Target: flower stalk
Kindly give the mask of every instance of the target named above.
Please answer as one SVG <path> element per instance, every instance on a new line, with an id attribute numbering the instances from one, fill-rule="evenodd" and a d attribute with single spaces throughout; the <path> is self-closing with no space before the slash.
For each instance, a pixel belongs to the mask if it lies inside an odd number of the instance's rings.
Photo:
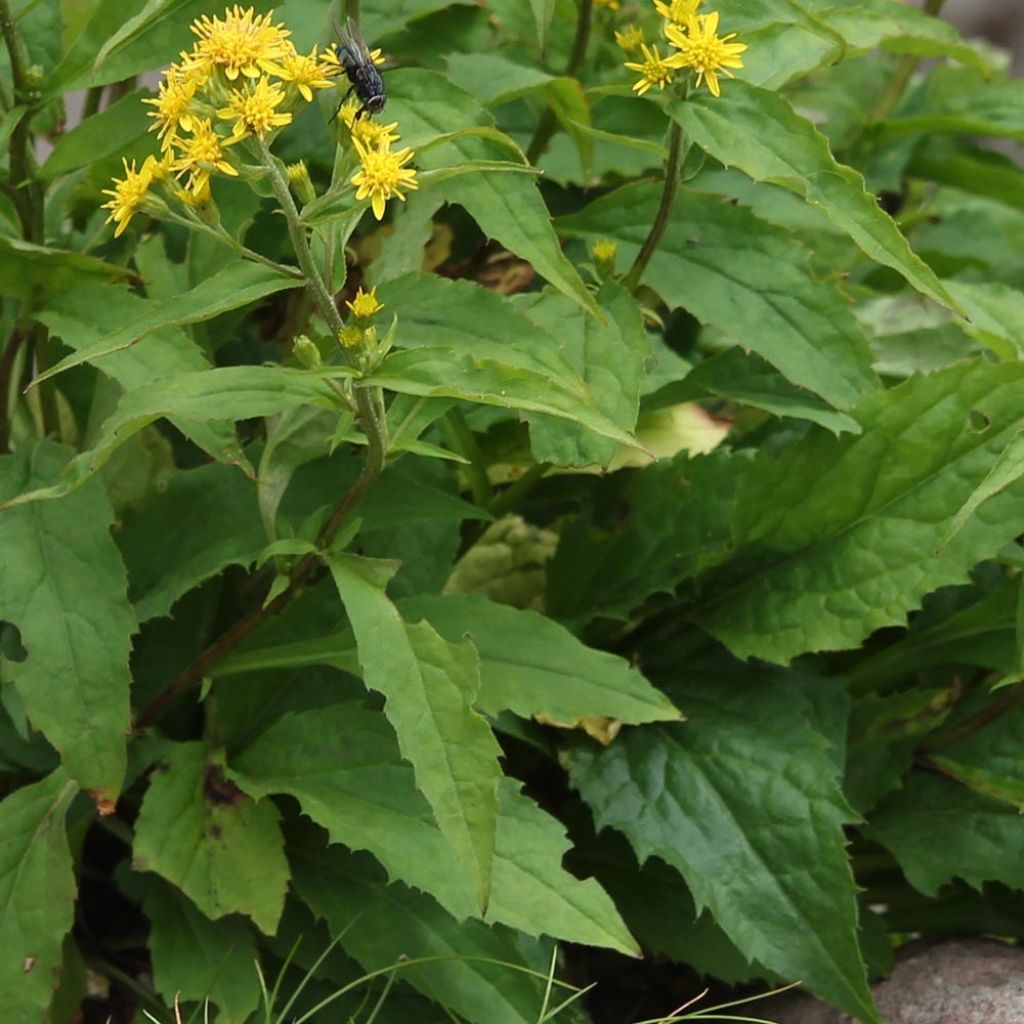
<path id="1" fill-rule="evenodd" d="M 670 131 L 669 148 L 662 194 L 659 206 L 649 232 L 632 266 L 624 279 L 624 284 L 630 291 L 635 293 L 640 284 L 648 264 L 663 236 L 679 186 L 682 157 L 682 130 L 679 124 L 673 120 Z"/>

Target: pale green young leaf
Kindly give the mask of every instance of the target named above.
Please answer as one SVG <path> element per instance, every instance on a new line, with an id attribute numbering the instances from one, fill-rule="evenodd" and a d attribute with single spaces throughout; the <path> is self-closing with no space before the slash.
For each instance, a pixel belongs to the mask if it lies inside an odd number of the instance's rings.
<path id="1" fill-rule="evenodd" d="M 480 707 L 491 716 L 508 709 L 523 717 L 544 713 L 562 722 L 586 715 L 607 716 L 629 724 L 678 720 L 679 713 L 670 700 L 624 660 L 609 653 L 590 648 L 555 621 L 532 611 L 513 608 L 474 594 L 444 596 L 425 596 L 402 600 L 398 607 L 409 620 L 424 617 L 441 635 L 453 641 L 468 635 L 479 652 L 481 674 Z"/>
<path id="2" fill-rule="evenodd" d="M 140 502 L 125 511 L 116 539 L 129 571 L 129 595 L 140 623 L 169 613 L 175 601 L 196 586 L 231 565 L 251 565 L 267 542 L 258 511 L 254 484 L 240 473 L 226 466 L 212 464 L 195 469 L 173 473 L 160 488 L 150 490 Z"/>
<path id="3" fill-rule="evenodd" d="M 485 719 L 474 709 L 480 685 L 478 656 L 471 643 L 449 643 L 427 623 L 407 624 L 385 593 L 386 586 L 398 564 L 349 555 L 330 556 L 328 564 L 354 632 L 365 685 L 385 695 L 384 711 L 395 731 L 400 750 L 415 770 L 417 785 L 433 809 L 439 827 L 473 884 L 480 907 L 485 909 L 490 897 L 497 815 L 497 784 L 502 775 L 497 758 L 500 750 Z"/>
<path id="4" fill-rule="evenodd" d="M 77 787 L 60 767 L 44 779 L 8 794 L 0 804 L 0 950 L 0 989 L 5 1021 L 11 1024 L 36 1024 L 44 1019 L 58 980 L 62 957 L 62 942 L 73 923 L 76 886 L 64 818 Z"/>
<path id="5" fill-rule="evenodd" d="M 154 987 L 169 1007 L 177 995 L 183 1003 L 203 1003 L 208 999 L 218 1011 L 217 1020 L 223 1024 L 247 1024 L 259 1004 L 260 988 L 255 966 L 256 952 L 251 926 L 236 916 L 212 922 L 180 891 L 152 874 L 133 879 L 130 888 L 142 887 L 142 907 L 150 923 L 148 944 L 152 957 Z"/>
<path id="6" fill-rule="evenodd" d="M 100 803 L 117 800 L 126 768 L 125 737 L 130 723 L 128 658 L 137 622 L 128 601 L 125 567 L 109 531 L 115 517 L 103 486 L 95 480 L 64 501 L 0 510 L 0 618 L 17 626 L 27 659 L 7 662 L 4 674 L 14 683 L 34 727 L 40 730 L 60 753 L 66 772 Z M 45 441 L 22 453 L 0 457 L 0 506 L 24 492 L 51 485 L 60 475 L 70 452 L 53 442 Z"/>
<path id="7" fill-rule="evenodd" d="M 543 55 L 546 51 L 548 34 L 555 11 L 555 0 L 530 0 L 531 8 L 536 25 L 538 46 Z"/>
<path id="8" fill-rule="evenodd" d="M 625 833 L 642 861 L 655 854 L 683 874 L 698 908 L 709 907 L 716 921 L 742 953 L 787 978 L 800 978 L 815 993 L 863 1020 L 878 1023 L 858 946 L 856 891 L 845 851 L 843 828 L 854 817 L 842 795 L 825 738 L 809 728 L 807 701 L 785 676 L 731 672 L 727 675 L 693 672 L 671 692 L 691 721 L 685 724 L 648 726 L 625 730 L 607 750 L 582 745 L 565 755 L 573 783 L 593 810 L 597 828 L 611 826 Z"/>
<path id="9" fill-rule="evenodd" d="M 36 384 L 73 367 L 131 347 L 156 331 L 205 321 L 221 313 L 235 309 L 280 291 L 300 286 L 296 280 L 263 265 L 233 260 L 221 271 L 202 281 L 188 292 L 160 300 L 146 300 L 133 319 L 91 342 L 35 378 Z"/>
<path id="10" fill-rule="evenodd" d="M 700 92 L 686 102 L 670 103 L 669 112 L 700 147 L 728 167 L 736 167 L 758 181 L 769 181 L 790 189 L 821 210 L 871 258 L 901 274 L 912 287 L 941 304 L 957 310 L 957 305 L 933 272 L 913 251 L 891 218 L 865 190 L 861 174 L 835 160 L 825 138 L 811 122 L 797 114 L 782 96 L 736 81 L 717 98 Z"/>
<path id="11" fill-rule="evenodd" d="M 1002 360 L 1017 360 L 1024 354 L 1024 292 L 998 282 L 983 282 L 949 281 L 947 287 L 966 313 L 960 324 L 965 333 L 974 338 L 991 350 Z M 1024 175 L 1019 185 L 1024 189 Z"/>
<path id="12" fill-rule="evenodd" d="M 665 234 L 643 279 L 672 306 L 682 306 L 703 322 L 714 325 L 778 368 L 789 381 L 818 395 L 834 407 L 845 410 L 863 394 L 877 387 L 866 339 L 835 282 L 817 280 L 811 272 L 806 251 L 791 234 L 718 197 L 684 190 L 677 197 Z M 637 182 L 602 197 L 578 213 L 558 220 L 561 231 L 593 242 L 604 237 L 618 242 L 621 264 L 628 266 L 645 240 L 660 200 L 660 186 Z"/>
<path id="13" fill-rule="evenodd" d="M 212 761 L 204 742 L 176 743 L 160 760 L 151 777 L 135 826 L 133 869 L 156 872 L 179 889 L 212 921 L 236 912 L 250 916 L 264 933 L 274 934 L 282 912 L 289 876 L 277 809 L 268 798 L 255 802 L 231 783 L 224 782 L 219 766 Z"/>
<path id="14" fill-rule="evenodd" d="M 955 516 L 989 474 L 1012 437 L 1019 433 L 1024 392 L 1024 366 L 968 360 L 867 399 L 850 413 L 863 427 L 860 437 L 833 438 L 814 432 L 782 453 L 763 451 L 743 475 L 733 520 L 735 546 L 753 553 L 741 572 L 706 593 L 697 618 L 739 656 L 786 662 L 801 652 L 854 647 L 878 627 L 901 624 L 927 593 L 943 585 L 966 582 L 968 570 L 1024 530 L 1023 484 L 1018 480 L 987 500 L 939 553 L 935 553 Z"/>

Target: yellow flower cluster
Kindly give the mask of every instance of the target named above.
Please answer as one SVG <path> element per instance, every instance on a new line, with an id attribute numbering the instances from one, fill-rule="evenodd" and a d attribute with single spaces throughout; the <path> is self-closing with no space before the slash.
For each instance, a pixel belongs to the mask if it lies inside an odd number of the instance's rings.
<path id="1" fill-rule="evenodd" d="M 713 95 L 720 96 L 719 73 L 732 78 L 731 69 L 744 67 L 740 56 L 747 48 L 746 44 L 731 41 L 736 33 L 718 36 L 719 12 L 699 13 L 702 0 L 654 0 L 656 9 L 663 19 L 663 32 L 674 52 L 664 58 L 659 54 L 657 45 L 648 46 L 633 30 L 628 34 L 615 33 L 618 45 L 629 52 L 639 47 L 643 60 L 625 63 L 624 67 L 641 75 L 632 88 L 641 96 L 655 86 L 661 89 L 672 82 L 676 71 L 686 69 L 696 72 L 696 88 L 704 81 Z"/>
<path id="2" fill-rule="evenodd" d="M 339 118 L 347 128 L 360 161 L 360 169 L 351 177 L 351 183 L 357 187 L 356 199 L 361 201 L 369 197 L 374 215 L 380 221 L 383 217 L 387 200 L 394 198 L 404 201 L 403 191 L 415 190 L 418 186 L 415 169 L 404 166 L 413 158 L 413 150 L 407 147 L 393 152 L 391 146 L 401 138 L 396 132 L 397 122 L 385 125 L 358 116 L 359 103 L 352 99 L 339 110 Z"/>
<path id="3" fill-rule="evenodd" d="M 185 192 L 177 191 L 176 198 L 199 205 L 208 198 L 211 175 L 237 176 L 240 162 L 229 149 L 249 137 L 262 139 L 293 120 L 293 111 L 303 102 L 311 102 L 316 89 L 330 88 L 341 69 L 332 54 L 298 53 L 289 38 L 290 33 L 282 24 L 274 24 L 272 12 L 262 15 L 236 4 L 226 9 L 223 17 L 203 15 L 190 26 L 197 39 L 190 51 L 182 53 L 180 61 L 168 67 L 155 98 L 142 101 L 155 108 L 149 113 L 161 147 L 161 158 L 148 157 L 140 171 L 125 163 L 125 179 L 115 179 L 106 207 L 119 235 L 143 203 L 148 187 L 168 174 L 156 175 L 156 166 L 185 181 Z"/>

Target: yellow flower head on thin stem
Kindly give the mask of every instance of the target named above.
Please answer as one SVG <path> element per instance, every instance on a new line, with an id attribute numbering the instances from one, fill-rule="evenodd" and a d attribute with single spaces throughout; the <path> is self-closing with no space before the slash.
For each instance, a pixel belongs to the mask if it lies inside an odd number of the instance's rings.
<path id="1" fill-rule="evenodd" d="M 366 320 L 370 319 L 383 309 L 383 305 L 376 299 L 375 288 L 371 288 L 369 292 L 365 292 L 360 286 L 354 300 L 345 302 L 353 317 L 358 320 Z"/>
<path id="2" fill-rule="evenodd" d="M 674 25 L 666 27 L 666 34 L 671 44 L 679 50 L 680 66 L 691 68 L 697 72 L 697 88 L 704 79 L 710 91 L 715 97 L 720 96 L 719 71 L 732 78 L 730 68 L 743 68 L 743 62 L 739 55 L 748 48 L 746 44 L 729 42 L 736 37 L 736 32 L 719 38 L 717 34 L 719 18 L 718 11 L 705 15 L 699 15 L 689 18 L 685 31 Z"/>
<path id="3" fill-rule="evenodd" d="M 306 102 L 312 102 L 314 94 L 312 89 L 325 89 L 336 85 L 331 76 L 337 75 L 338 65 L 324 61 L 318 57 L 316 47 L 308 54 L 302 54 L 293 50 L 279 61 L 280 77 L 294 86 Z"/>
<path id="4" fill-rule="evenodd" d="M 375 146 L 365 145 L 354 138 L 354 144 L 360 159 L 361 167 L 353 176 L 350 182 L 357 187 L 357 201 L 369 197 L 376 220 L 383 219 L 386 201 L 393 197 L 405 201 L 401 190 L 412 190 L 418 188 L 415 170 L 404 166 L 413 156 L 412 148 L 408 148 L 392 153 L 390 147 L 383 139 Z"/>
<path id="5" fill-rule="evenodd" d="M 195 77 L 189 75 L 175 65 L 171 65 L 167 70 L 164 81 L 160 82 L 157 98 L 145 98 L 142 102 L 156 107 L 147 115 L 155 119 L 149 130 L 157 132 L 163 149 L 168 149 L 179 127 L 186 131 L 192 131 L 192 116 L 189 109 L 200 81 Z"/>
<path id="6" fill-rule="evenodd" d="M 591 252 L 592 256 L 596 263 L 601 264 L 613 264 L 617 254 L 617 243 L 611 240 L 601 239 L 593 245 Z"/>
<path id="7" fill-rule="evenodd" d="M 356 117 L 362 105 L 358 99 L 353 98 L 345 102 L 339 111 L 338 117 L 348 130 L 353 139 L 358 141 L 365 146 L 373 146 L 381 144 L 382 139 L 385 145 L 390 145 L 400 139 L 399 134 L 394 131 L 397 127 L 397 122 L 386 124 L 381 124 L 368 117 Z"/>
<path id="8" fill-rule="evenodd" d="M 152 183 L 154 167 L 159 163 L 150 155 L 144 162 L 141 169 L 137 170 L 135 159 L 129 164 L 125 158 L 123 162 L 125 174 L 124 179 L 113 179 L 113 189 L 104 189 L 103 193 L 112 197 L 103 207 L 111 211 L 106 222 L 113 222 L 117 225 L 114 234 L 115 239 L 122 234 L 142 203 Z"/>
<path id="9" fill-rule="evenodd" d="M 670 0 L 666 3 L 661 0 L 654 0 L 655 6 L 659 14 L 671 23 L 681 26 L 685 26 L 691 17 L 695 16 L 703 0 Z"/>
<path id="10" fill-rule="evenodd" d="M 227 143 L 212 129 L 210 120 L 195 118 L 191 135 L 174 139 L 174 148 L 180 151 L 170 166 L 177 176 L 188 175 L 188 189 L 197 199 L 203 197 L 208 190 L 210 176 L 215 171 L 231 176 L 237 176 L 238 172 L 224 157 L 223 147 Z"/>
<path id="11" fill-rule="evenodd" d="M 670 84 L 673 77 L 673 71 L 682 66 L 682 59 L 679 54 L 665 58 L 660 58 L 656 44 L 649 47 L 645 44 L 641 44 L 642 62 L 625 62 L 624 66 L 628 69 L 638 73 L 642 76 L 632 87 L 641 96 L 654 86 L 664 89 L 665 85 Z"/>
<path id="12" fill-rule="evenodd" d="M 616 30 L 614 34 L 616 44 L 624 51 L 628 53 L 638 52 L 644 41 L 644 34 L 641 28 L 636 25 L 629 25 L 621 31 Z"/>
<path id="13" fill-rule="evenodd" d="M 230 94 L 228 106 L 217 111 L 217 117 L 227 120 L 234 119 L 235 123 L 231 137 L 224 142 L 229 145 L 250 136 L 264 137 L 266 133 L 291 122 L 293 114 L 276 110 L 285 101 L 285 94 L 277 84 L 272 84 L 267 77 L 260 77 L 254 85 L 244 85 Z"/>
<path id="14" fill-rule="evenodd" d="M 277 62 L 287 55 L 291 46 L 288 40 L 290 33 L 283 25 L 273 25 L 272 14 L 255 15 L 252 7 L 244 9 L 237 4 L 226 10 L 224 19 L 204 15 L 190 26 L 198 39 L 191 54 L 187 58 L 188 66 L 213 66 L 222 68 L 228 79 L 233 81 L 241 74 L 253 78 L 259 77 L 262 71 L 277 73 Z"/>

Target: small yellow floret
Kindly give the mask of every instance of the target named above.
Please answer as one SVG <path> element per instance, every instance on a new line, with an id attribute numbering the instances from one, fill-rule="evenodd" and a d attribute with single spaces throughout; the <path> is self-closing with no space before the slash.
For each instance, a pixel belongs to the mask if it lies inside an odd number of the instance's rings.
<path id="1" fill-rule="evenodd" d="M 389 144 L 382 138 L 375 147 L 363 144 L 357 139 L 353 139 L 361 164 L 361 169 L 354 174 L 350 182 L 357 187 L 357 201 L 369 197 L 376 220 L 382 220 L 386 201 L 394 197 L 404 202 L 403 190 L 412 190 L 418 187 L 415 170 L 404 166 L 414 156 L 411 147 L 392 153 Z"/>
<path id="2" fill-rule="evenodd" d="M 623 50 L 628 53 L 635 52 L 639 50 L 644 41 L 644 34 L 641 28 L 636 25 L 631 25 L 626 27 L 621 31 L 616 30 L 614 34 L 616 44 Z"/>
<path id="3" fill-rule="evenodd" d="M 591 251 L 595 262 L 601 264 L 613 264 L 617 254 L 617 243 L 606 239 L 602 239 L 595 243 Z"/>
<path id="4" fill-rule="evenodd" d="M 116 225 L 115 238 L 121 235 L 134 215 L 138 210 L 152 183 L 154 168 L 158 163 L 153 156 L 148 156 L 138 171 L 134 159 L 129 166 L 127 159 L 123 160 L 125 175 L 124 179 L 113 179 L 113 189 L 104 189 L 103 193 L 112 197 L 103 207 L 111 211 L 106 223 L 113 221 Z"/>
<path id="5" fill-rule="evenodd" d="M 224 19 L 204 15 L 190 26 L 199 39 L 186 59 L 189 67 L 210 65 L 222 68 L 228 79 L 233 81 L 241 74 L 254 79 L 263 71 L 277 72 L 276 63 L 288 54 L 291 48 L 288 38 L 290 32 L 281 25 L 273 25 L 272 14 L 255 15 L 252 7 L 244 9 L 237 4 L 226 10 Z"/>
<path id="6" fill-rule="evenodd" d="M 691 68 L 697 72 L 697 88 L 704 79 L 710 91 L 715 97 L 720 96 L 719 71 L 732 78 L 730 68 L 743 68 L 743 62 L 739 55 L 748 48 L 746 44 L 729 42 L 737 36 L 734 32 L 720 38 L 717 34 L 719 16 L 718 11 L 705 15 L 691 16 L 684 30 L 672 24 L 666 28 L 666 34 L 671 44 L 679 50 L 680 66 Z"/>
<path id="7" fill-rule="evenodd" d="M 254 86 L 246 85 L 230 94 L 228 106 L 217 111 L 218 117 L 227 120 L 234 119 L 235 123 L 231 137 L 224 142 L 227 146 L 247 137 L 254 136 L 261 138 L 269 131 L 290 123 L 293 115 L 288 112 L 280 112 L 276 109 L 285 101 L 285 95 L 282 88 L 261 76 Z"/>
<path id="8" fill-rule="evenodd" d="M 360 346 L 364 339 L 365 333 L 363 329 L 359 327 L 351 325 L 346 325 L 339 330 L 338 335 L 339 341 L 344 348 L 352 348 Z"/>
<path id="9" fill-rule="evenodd" d="M 188 175 L 188 189 L 197 199 L 203 197 L 208 190 L 209 178 L 214 171 L 231 176 L 238 176 L 238 171 L 225 159 L 223 148 L 227 143 L 212 128 L 210 120 L 195 118 L 192 135 L 175 138 L 173 145 L 179 152 L 170 166 L 177 176 Z"/>
<path id="10" fill-rule="evenodd" d="M 365 146 L 372 146 L 381 144 L 382 140 L 385 145 L 389 145 L 399 140 L 401 136 L 395 131 L 398 122 L 393 122 L 389 124 L 381 124 L 368 117 L 356 117 L 361 108 L 360 100 L 351 97 L 339 110 L 339 118 L 349 131 L 353 139 L 357 140 Z"/>
<path id="11" fill-rule="evenodd" d="M 142 102 L 156 107 L 147 115 L 155 119 L 149 130 L 157 132 L 163 149 L 169 148 L 172 140 L 179 127 L 185 131 L 192 131 L 192 118 L 190 107 L 197 88 L 200 83 L 198 78 L 189 75 L 176 65 L 172 65 L 166 70 L 165 79 L 159 85 L 157 98 L 144 98 Z"/>
<path id="12" fill-rule="evenodd" d="M 310 54 L 303 54 L 293 51 L 280 60 L 279 65 L 281 78 L 293 84 L 306 102 L 312 102 L 314 94 L 312 90 L 330 88 L 335 84 L 331 76 L 337 74 L 338 65 L 322 61 L 317 54 L 317 50 L 315 46 Z"/>
<path id="13" fill-rule="evenodd" d="M 632 87 L 641 96 L 654 86 L 664 89 L 666 85 L 672 83 L 673 71 L 683 65 L 683 58 L 678 54 L 664 58 L 660 57 L 656 44 L 649 47 L 645 44 L 641 44 L 641 52 L 644 59 L 640 62 L 625 62 L 624 67 L 640 74 L 640 78 Z"/>
<path id="14" fill-rule="evenodd" d="M 354 318 L 361 320 L 370 319 L 385 307 L 377 299 L 375 293 L 375 287 L 366 292 L 360 286 L 354 299 L 346 303 Z"/>
<path id="15" fill-rule="evenodd" d="M 686 25 L 691 17 L 695 16 L 700 7 L 702 0 L 669 0 L 668 4 L 661 0 L 655 0 L 655 6 L 659 14 L 669 21 L 677 25 Z"/>

